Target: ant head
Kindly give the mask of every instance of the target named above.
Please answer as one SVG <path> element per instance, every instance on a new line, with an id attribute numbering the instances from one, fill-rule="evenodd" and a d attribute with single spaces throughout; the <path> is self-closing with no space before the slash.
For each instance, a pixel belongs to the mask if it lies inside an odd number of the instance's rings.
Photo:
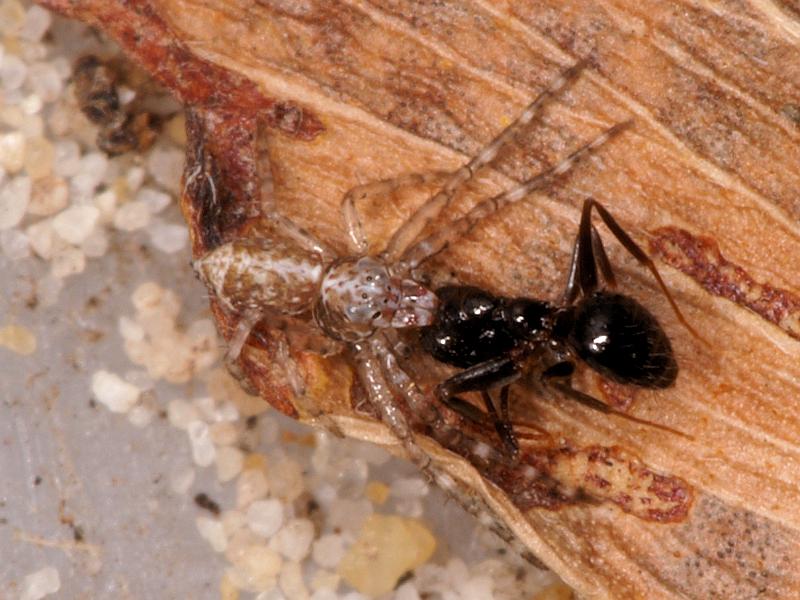
<path id="1" fill-rule="evenodd" d="M 536 341 L 544 340 L 550 337 L 554 324 L 555 309 L 550 303 L 529 299 L 521 298 L 507 301 L 502 310 L 502 317 L 509 329 L 515 337 Z"/>
<path id="2" fill-rule="evenodd" d="M 439 322 L 446 324 L 453 323 L 457 324 L 489 318 L 499 303 L 499 299 L 478 287 L 459 285 L 447 285 L 436 290 L 436 295 L 440 301 L 438 318 Z"/>

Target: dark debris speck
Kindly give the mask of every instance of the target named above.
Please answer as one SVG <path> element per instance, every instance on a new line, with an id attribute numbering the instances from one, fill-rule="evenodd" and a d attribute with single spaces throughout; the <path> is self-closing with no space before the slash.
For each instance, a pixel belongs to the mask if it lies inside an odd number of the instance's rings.
<path id="1" fill-rule="evenodd" d="M 194 498 L 194 502 L 198 507 L 208 511 L 216 516 L 220 514 L 221 510 L 219 504 L 208 496 L 206 493 L 198 493 Z"/>

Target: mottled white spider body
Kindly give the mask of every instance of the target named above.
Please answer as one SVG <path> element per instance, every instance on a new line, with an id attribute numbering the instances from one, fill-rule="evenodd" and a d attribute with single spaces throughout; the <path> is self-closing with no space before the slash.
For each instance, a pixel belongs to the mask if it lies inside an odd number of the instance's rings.
<path id="1" fill-rule="evenodd" d="M 315 324 L 332 338 L 339 341 L 354 342 L 368 338 L 379 329 L 417 327 L 431 324 L 438 304 L 436 294 L 411 278 L 393 275 L 387 263 L 376 257 L 366 256 L 329 261 L 324 255 L 309 251 L 289 239 L 272 238 L 253 241 L 235 241 L 221 245 L 194 262 L 194 268 L 201 279 L 228 310 L 241 315 L 248 331 L 268 308 L 290 316 L 312 311 Z M 236 359 L 242 344 L 237 344 L 234 355 L 229 349 L 228 359 Z"/>
<path id="2" fill-rule="evenodd" d="M 289 315 L 299 314 L 309 310 L 316 298 L 324 272 L 324 265 L 320 256 L 299 246 L 290 239 L 273 237 L 254 240 L 236 241 L 221 245 L 194 262 L 194 268 L 201 279 L 230 312 L 248 315 L 262 313 L 265 307 L 280 307 L 280 311 Z"/>
<path id="3" fill-rule="evenodd" d="M 277 313 L 291 315 L 310 312 L 315 324 L 327 337 L 347 344 L 361 383 L 375 412 L 399 439 L 412 460 L 431 477 L 455 493 L 451 478 L 431 468 L 429 456 L 414 442 L 414 426 L 425 429 L 431 437 L 479 465 L 504 462 L 504 454 L 481 441 L 468 438 L 434 402 L 424 396 L 400 366 L 394 354 L 390 330 L 428 325 L 433 321 L 438 304 L 436 296 L 413 276 L 423 263 L 469 231 L 479 221 L 508 204 L 519 200 L 571 169 L 574 164 L 622 130 L 626 123 L 609 129 L 553 167 L 509 191 L 478 203 L 464 217 L 456 218 L 429 235 L 422 236 L 426 227 L 450 205 L 455 194 L 479 169 L 492 161 L 504 144 L 533 119 L 541 106 L 579 75 L 585 63 L 579 63 L 567 70 L 534 100 L 520 116 L 465 165 L 448 175 L 439 192 L 423 204 L 393 235 L 380 255 L 367 255 L 367 244 L 355 206 L 356 199 L 390 192 L 405 182 L 425 180 L 418 175 L 369 184 L 352 189 L 341 203 L 352 254 L 343 258 L 270 208 L 266 217 L 272 221 L 271 239 L 254 242 L 233 241 L 222 245 L 194 262 L 196 272 L 226 309 L 239 318 L 239 327 L 229 342 L 228 359 L 236 359 L 256 323 L 266 316 Z M 479 514 L 480 508 L 461 498 L 469 510 Z"/>

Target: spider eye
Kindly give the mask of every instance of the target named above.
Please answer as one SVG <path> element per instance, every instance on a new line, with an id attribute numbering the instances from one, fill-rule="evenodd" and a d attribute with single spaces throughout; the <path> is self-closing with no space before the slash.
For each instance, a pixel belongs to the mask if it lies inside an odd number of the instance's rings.
<path id="1" fill-rule="evenodd" d="M 376 312 L 372 315 L 372 319 L 375 320 L 379 318 L 381 314 L 380 312 Z"/>

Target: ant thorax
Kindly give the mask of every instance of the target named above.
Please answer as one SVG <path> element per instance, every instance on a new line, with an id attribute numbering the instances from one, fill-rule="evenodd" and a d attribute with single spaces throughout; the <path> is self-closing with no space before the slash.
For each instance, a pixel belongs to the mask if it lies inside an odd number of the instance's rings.
<path id="1" fill-rule="evenodd" d="M 379 328 L 402 328 L 424 326 L 432 323 L 439 301 L 433 292 L 412 279 L 393 274 L 388 266 L 378 258 L 366 256 L 364 257 L 342 259 L 329 267 L 320 286 L 319 298 L 314 310 L 314 316 L 318 325 L 333 338 L 345 341 L 356 341 L 368 338 Z"/>

